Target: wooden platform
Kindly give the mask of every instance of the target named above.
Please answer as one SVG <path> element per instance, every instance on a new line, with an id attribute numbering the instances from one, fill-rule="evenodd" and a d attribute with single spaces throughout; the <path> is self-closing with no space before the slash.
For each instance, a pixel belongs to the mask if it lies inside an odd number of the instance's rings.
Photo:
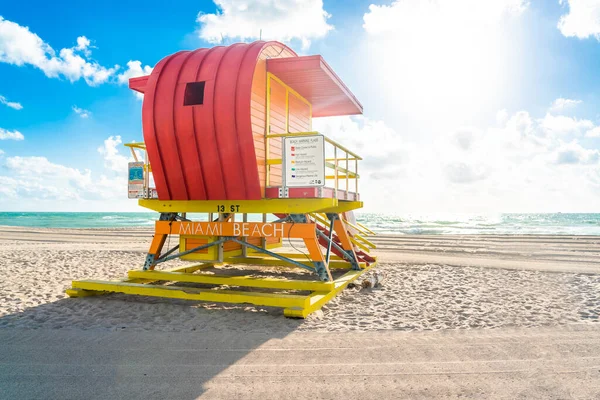
<path id="1" fill-rule="evenodd" d="M 224 303 L 245 303 L 259 306 L 282 307 L 285 317 L 302 318 L 319 309 L 338 294 L 350 283 L 358 278 L 377 264 L 373 263 L 367 266 L 363 264 L 361 270 L 350 270 L 338 278 L 330 282 L 311 280 L 268 278 L 259 278 L 247 276 L 234 276 L 202 273 L 201 269 L 214 266 L 205 264 L 164 271 L 150 270 L 146 271 L 138 270 L 129 271 L 127 279 L 114 281 L 90 280 L 73 281 L 72 288 L 67 290 L 69 297 L 79 297 L 101 295 L 112 293 L 120 293 L 144 296 Z M 169 284 L 157 284 L 157 282 L 202 284 L 204 287 L 180 286 Z M 247 262 L 254 264 L 254 260 L 249 256 Z M 250 289 L 266 289 L 265 291 L 245 290 Z"/>

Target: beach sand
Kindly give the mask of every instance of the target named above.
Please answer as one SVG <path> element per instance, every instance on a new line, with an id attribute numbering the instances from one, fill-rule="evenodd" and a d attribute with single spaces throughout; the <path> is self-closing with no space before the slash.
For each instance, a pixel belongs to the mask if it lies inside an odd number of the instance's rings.
<path id="1" fill-rule="evenodd" d="M 380 262 L 376 270 L 386 277 L 381 287 L 374 289 L 348 289 L 307 320 L 285 319 L 280 309 L 239 305 L 225 305 L 118 295 L 71 299 L 63 293 L 73 279 L 116 279 L 141 266 L 153 232 L 145 229 L 101 230 L 48 229 L 0 227 L 0 389 L 9 398 L 262 398 L 458 398 L 600 398 L 600 237 L 568 236 L 377 236 L 375 241 Z"/>

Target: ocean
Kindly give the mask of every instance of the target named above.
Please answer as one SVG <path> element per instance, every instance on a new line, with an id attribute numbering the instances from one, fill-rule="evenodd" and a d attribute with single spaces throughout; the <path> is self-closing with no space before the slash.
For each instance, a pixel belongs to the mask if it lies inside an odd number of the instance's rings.
<path id="1" fill-rule="evenodd" d="M 413 214 L 401 215 L 374 214 L 370 213 L 357 213 L 357 220 L 379 234 L 538 234 L 561 235 L 600 235 L 600 213 L 511 214 L 479 215 L 460 214 L 420 215 Z M 151 212 L 127 213 L 104 213 L 98 212 L 80 213 L 58 212 L 0 212 L 0 225 L 9 226 L 63 228 L 114 228 L 151 227 L 159 214 Z M 207 218 L 205 214 L 200 217 Z"/>

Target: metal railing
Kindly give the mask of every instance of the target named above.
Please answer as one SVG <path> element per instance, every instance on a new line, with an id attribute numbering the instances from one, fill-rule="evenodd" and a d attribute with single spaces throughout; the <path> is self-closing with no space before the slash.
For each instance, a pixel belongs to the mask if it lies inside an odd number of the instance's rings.
<path id="1" fill-rule="evenodd" d="M 352 186 L 354 193 L 358 194 L 358 183 L 360 176 L 358 173 L 358 161 L 362 160 L 362 157 L 330 138 L 315 131 L 307 132 L 276 134 L 265 135 L 267 141 L 273 138 L 278 138 L 322 135 L 326 144 L 325 155 L 325 173 L 326 187 L 334 188 L 334 198 L 338 199 L 340 189 L 345 192 L 345 199 L 349 199 L 349 194 Z M 142 142 L 137 143 L 128 143 L 124 145 L 130 149 L 133 159 L 137 162 L 144 161 L 144 199 L 152 198 L 152 192 L 153 188 L 150 187 L 150 177 L 152 170 L 149 163 L 145 144 Z M 282 165 L 282 158 L 271 158 L 266 160 L 266 167 L 268 170 L 271 165 Z M 266 173 L 266 187 L 271 187 L 270 174 Z M 136 151 L 137 150 L 143 151 L 143 159 L 142 161 Z"/>
<path id="2" fill-rule="evenodd" d="M 340 189 L 340 183 L 344 183 L 345 198 L 349 199 L 350 185 L 352 180 L 354 184 L 354 192 L 358 195 L 358 181 L 360 177 L 358 173 L 358 161 L 362 160 L 362 157 L 330 138 L 315 131 L 310 132 L 289 133 L 277 134 L 269 134 L 265 136 L 267 141 L 273 138 L 279 138 L 305 136 L 314 136 L 319 135 L 323 136 L 326 143 L 330 145 L 325 151 L 326 156 L 325 161 L 326 172 L 325 181 L 333 181 L 334 194 L 334 198 L 338 199 L 338 192 Z M 266 160 L 268 170 L 270 165 L 280 165 L 283 163 L 282 158 L 272 158 Z M 266 174 L 266 187 L 271 186 L 270 177 L 270 173 Z"/>
<path id="3" fill-rule="evenodd" d="M 135 142 L 133 143 L 127 143 L 123 145 L 130 149 L 132 156 L 135 162 L 144 161 L 144 174 L 143 195 L 142 199 L 148 199 L 153 198 L 152 193 L 155 188 L 150 188 L 150 174 L 153 172 L 149 163 L 145 142 Z M 136 150 L 139 150 L 143 151 L 143 160 L 140 160 Z"/>

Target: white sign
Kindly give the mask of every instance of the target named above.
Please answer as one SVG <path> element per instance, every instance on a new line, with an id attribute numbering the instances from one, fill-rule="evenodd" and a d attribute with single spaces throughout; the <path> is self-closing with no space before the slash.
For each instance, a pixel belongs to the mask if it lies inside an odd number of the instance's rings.
<path id="1" fill-rule="evenodd" d="M 284 154 L 283 158 L 284 172 L 283 176 L 284 180 L 283 185 L 289 187 L 298 187 L 325 186 L 325 160 L 324 137 L 321 135 L 308 136 L 284 137 Z"/>

